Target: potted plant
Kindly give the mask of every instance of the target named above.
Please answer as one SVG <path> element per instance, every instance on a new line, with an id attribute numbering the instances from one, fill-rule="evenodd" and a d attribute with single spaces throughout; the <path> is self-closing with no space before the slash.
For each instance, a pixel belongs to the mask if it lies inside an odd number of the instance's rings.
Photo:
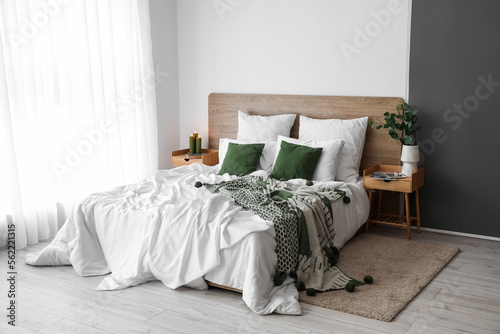
<path id="1" fill-rule="evenodd" d="M 380 129 L 382 128 L 389 129 L 388 134 L 394 139 L 400 141 L 403 146 L 402 149 L 401 161 L 403 161 L 402 174 L 409 175 L 418 170 L 417 164 L 419 160 L 419 149 L 416 136 L 417 132 L 423 128 L 416 125 L 418 118 L 418 109 L 411 110 L 410 106 L 406 103 L 396 105 L 397 113 L 384 112 L 384 122 L 375 123 L 369 122 L 369 125 L 373 128 Z"/>

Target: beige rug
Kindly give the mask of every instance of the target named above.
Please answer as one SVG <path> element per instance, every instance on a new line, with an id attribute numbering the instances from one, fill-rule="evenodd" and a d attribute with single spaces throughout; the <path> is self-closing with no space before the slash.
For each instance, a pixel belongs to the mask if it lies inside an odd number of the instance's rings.
<path id="1" fill-rule="evenodd" d="M 341 249 L 338 267 L 351 277 L 362 281 L 365 275 L 372 275 L 374 283 L 356 287 L 355 291 L 351 293 L 344 290 L 318 293 L 313 297 L 307 296 L 305 291 L 300 292 L 300 302 L 314 305 L 378 320 L 391 321 L 434 277 L 460 250 L 456 247 L 387 237 L 366 233 L 362 233 L 351 240 Z"/>

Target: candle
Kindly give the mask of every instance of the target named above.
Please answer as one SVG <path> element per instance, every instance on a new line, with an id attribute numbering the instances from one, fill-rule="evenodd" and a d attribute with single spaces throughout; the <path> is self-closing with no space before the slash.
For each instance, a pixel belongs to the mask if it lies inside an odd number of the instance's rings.
<path id="1" fill-rule="evenodd" d="M 193 135 L 196 139 L 198 136 L 198 135 L 197 131 L 195 131 L 194 130 Z"/>
<path id="2" fill-rule="evenodd" d="M 196 139 L 192 134 L 189 138 L 189 153 L 195 153 L 196 149 L 196 142 L 195 144 Z"/>
<path id="3" fill-rule="evenodd" d="M 201 137 L 196 137 L 196 153 L 201 153 Z"/>

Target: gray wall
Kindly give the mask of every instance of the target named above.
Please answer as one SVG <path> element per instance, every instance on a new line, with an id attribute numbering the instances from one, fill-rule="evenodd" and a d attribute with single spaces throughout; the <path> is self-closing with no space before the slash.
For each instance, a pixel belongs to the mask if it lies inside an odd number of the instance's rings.
<path id="1" fill-rule="evenodd" d="M 427 171 L 426 184 L 421 193 L 422 226 L 431 228 L 500 237 L 500 176 L 500 134 L 498 130 L 500 119 L 500 2 L 496 0 L 414 0 L 413 5 L 411 39 L 409 101 L 412 106 L 420 110 L 420 119 L 424 129 L 418 137 L 421 148 L 421 164 Z"/>
<path id="2" fill-rule="evenodd" d="M 159 74 L 156 78 L 156 93 L 158 128 L 159 158 L 159 169 L 166 169 L 171 168 L 171 151 L 176 150 L 180 148 L 179 139 L 179 89 L 178 66 L 177 19 L 177 4 L 176 0 L 150 0 L 150 15 L 151 33 L 153 56 L 153 61 L 156 70 Z"/>

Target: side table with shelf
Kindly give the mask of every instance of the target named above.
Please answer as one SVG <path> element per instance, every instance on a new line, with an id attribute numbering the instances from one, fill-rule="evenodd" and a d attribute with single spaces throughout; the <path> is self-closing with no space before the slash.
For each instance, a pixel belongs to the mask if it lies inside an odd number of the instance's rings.
<path id="1" fill-rule="evenodd" d="M 367 232 L 371 223 L 376 223 L 404 227 L 407 229 L 407 238 L 411 240 L 411 223 L 414 219 L 417 223 L 417 232 L 420 232 L 419 190 L 424 184 L 425 172 L 424 168 L 418 168 L 418 171 L 407 177 L 389 181 L 371 178 L 371 174 L 375 172 L 397 173 L 401 173 L 401 166 L 385 165 L 380 164 L 367 169 L 363 171 L 364 188 L 368 190 L 370 205 L 371 206 L 373 191 L 379 190 L 379 201 L 376 216 L 367 220 L 365 228 Z M 405 211 L 405 215 L 403 216 L 392 214 L 381 213 L 381 191 L 392 191 L 404 193 Z M 416 217 L 410 217 L 410 210 L 409 195 L 415 191 L 416 204 Z"/>
<path id="2" fill-rule="evenodd" d="M 188 157 L 189 149 L 181 149 L 183 150 L 172 151 L 171 156 L 171 162 L 172 166 L 176 167 L 185 165 L 189 165 L 193 163 L 202 163 L 206 165 L 212 166 L 218 164 L 219 161 L 218 156 L 218 150 L 210 149 L 201 149 L 201 155 L 191 156 Z"/>

